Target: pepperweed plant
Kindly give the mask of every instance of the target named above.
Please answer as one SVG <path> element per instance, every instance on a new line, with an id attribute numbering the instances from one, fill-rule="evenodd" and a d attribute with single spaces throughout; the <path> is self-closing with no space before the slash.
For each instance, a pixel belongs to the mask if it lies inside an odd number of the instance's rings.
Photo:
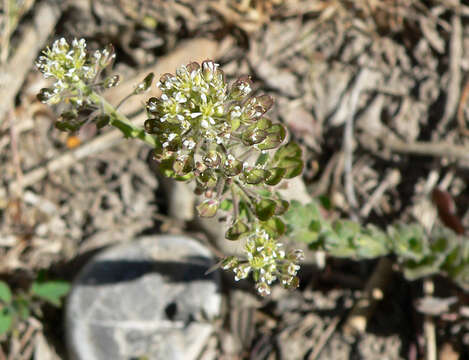
<path id="1" fill-rule="evenodd" d="M 404 224 L 390 225 L 386 231 L 370 225 L 364 227 L 355 222 L 344 220 L 329 221 L 322 216 L 317 201 L 304 205 L 282 199 L 276 185 L 301 173 L 303 168 L 301 149 L 296 143 L 286 141 L 286 129 L 280 124 L 273 122 L 265 115 L 274 102 L 269 95 L 253 96 L 252 83 L 248 76 L 241 77 L 228 86 L 224 74 L 213 61 L 204 61 L 201 65 L 194 62 L 178 68 L 174 74 L 164 74 L 155 85 L 163 92 L 159 98 L 153 97 L 146 102 L 147 119 L 143 129 L 132 124 L 118 109 L 125 100 L 150 88 L 154 75 L 150 74 L 127 96 L 116 106 L 109 104 L 101 95 L 102 90 L 118 85 L 119 78 L 116 74 L 100 80 L 102 71 L 112 63 L 115 57 L 112 45 L 101 51 L 89 52 L 84 39 L 74 40 L 70 44 L 63 38 L 44 51 L 37 63 L 38 69 L 47 77 L 56 80 L 52 87 L 41 90 L 37 98 L 50 105 L 64 103 L 69 106 L 61 115 L 56 127 L 65 131 L 76 131 L 87 121 L 94 121 L 99 129 L 107 125 L 117 127 L 127 138 L 137 138 L 151 145 L 163 174 L 176 180 L 194 183 L 195 193 L 203 197 L 197 208 L 200 217 L 213 217 L 221 212 L 228 224 L 225 236 L 228 240 L 244 242 L 245 257 L 228 256 L 217 265 L 226 270 L 232 270 L 237 281 L 252 274 L 258 293 L 264 296 L 270 294 L 270 285 L 277 280 L 286 288 L 297 288 L 299 263 L 304 258 L 301 250 L 286 251 L 280 241 L 284 234 L 297 241 L 307 242 L 312 250 L 322 250 L 333 256 L 360 260 L 384 256 L 394 256 L 406 276 L 410 280 L 437 273 L 446 274 L 464 289 L 469 290 L 469 241 L 449 229 L 436 226 L 429 235 L 420 224 Z"/>
<path id="2" fill-rule="evenodd" d="M 147 119 L 142 129 L 135 126 L 118 111 L 119 104 L 113 107 L 101 95 L 101 91 L 117 85 L 120 79 L 115 75 L 101 80 L 101 72 L 116 58 L 112 47 L 93 52 L 87 51 L 85 39 L 73 40 L 70 45 L 64 38 L 58 40 L 39 57 L 37 66 L 44 76 L 56 80 L 51 88 L 42 89 L 37 97 L 46 104 L 66 103 L 69 107 L 61 115 L 55 127 L 67 131 L 77 131 L 85 122 L 94 121 L 99 128 L 108 125 L 118 128 L 125 137 L 138 138 L 154 147 L 154 157 L 159 161 L 162 174 L 175 179 L 195 183 L 195 193 L 204 198 L 196 208 L 201 217 L 213 217 L 222 211 L 228 224 L 225 236 L 228 240 L 244 241 L 245 256 L 241 258 L 230 256 L 222 260 L 218 266 L 234 271 L 236 281 L 252 275 L 259 295 L 269 295 L 271 283 L 277 280 L 286 288 L 298 287 L 297 273 L 304 254 L 299 250 L 286 251 L 280 240 L 286 229 L 282 217 L 288 209 L 289 202 L 281 198 L 275 186 L 301 173 L 303 166 L 300 146 L 292 142 L 285 143 L 286 130 L 282 125 L 271 121 L 265 114 L 274 103 L 269 95 L 253 96 L 251 79 L 244 75 L 229 86 L 217 63 L 207 60 L 200 65 L 194 62 L 178 68 L 174 74 L 164 74 L 156 84 L 162 93 L 160 97 L 151 97 L 146 104 Z M 139 94 L 150 88 L 154 76 L 150 73 L 124 100 L 133 95 Z"/>

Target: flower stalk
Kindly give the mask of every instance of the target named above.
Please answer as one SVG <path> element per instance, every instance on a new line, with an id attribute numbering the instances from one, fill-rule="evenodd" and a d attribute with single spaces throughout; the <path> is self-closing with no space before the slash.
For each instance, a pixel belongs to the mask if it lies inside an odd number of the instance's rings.
<path id="1" fill-rule="evenodd" d="M 269 95 L 253 96 L 251 79 L 245 75 L 229 85 L 217 63 L 208 60 L 200 64 L 193 62 L 178 68 L 174 74 L 164 74 L 156 84 L 162 93 L 160 97 L 151 97 L 146 104 L 147 119 L 143 129 L 135 126 L 123 115 L 115 107 L 106 101 L 100 91 L 118 84 L 118 76 L 114 75 L 102 81 L 97 80 L 104 69 L 111 64 L 115 56 L 111 47 L 92 53 L 88 51 L 84 40 L 73 40 L 71 44 L 61 38 L 44 52 L 36 64 L 44 76 L 57 80 L 51 88 L 41 90 L 38 98 L 47 104 L 68 103 L 69 108 L 55 125 L 61 130 L 76 131 L 86 122 L 95 121 L 97 127 L 109 125 L 119 129 L 126 138 L 138 138 L 154 147 L 154 158 L 159 161 L 161 173 L 178 181 L 195 182 L 195 193 L 203 197 L 196 209 L 201 217 L 212 217 L 220 215 L 227 221 L 226 239 L 244 242 L 245 258 L 225 258 L 220 264 L 221 268 L 233 270 L 237 281 L 252 275 L 259 294 L 268 296 L 272 282 L 278 280 L 286 288 L 298 287 L 297 274 L 302 255 L 300 251 L 286 253 L 281 242 L 286 226 L 282 218 L 289 205 L 276 190 L 277 185 L 301 173 L 303 166 L 301 150 L 295 143 L 285 143 L 286 130 L 281 124 L 273 122 L 265 115 L 274 102 Z M 124 100 L 144 92 L 151 87 L 154 76 L 150 73 Z"/>

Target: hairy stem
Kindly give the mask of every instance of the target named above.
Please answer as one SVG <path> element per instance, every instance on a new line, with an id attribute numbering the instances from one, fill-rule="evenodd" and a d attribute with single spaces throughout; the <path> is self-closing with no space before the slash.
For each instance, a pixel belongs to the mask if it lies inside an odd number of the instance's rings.
<path id="1" fill-rule="evenodd" d="M 116 108 L 108 102 L 99 94 L 92 90 L 87 86 L 82 83 L 77 87 L 85 93 L 89 93 L 88 98 L 96 105 L 102 108 L 105 114 L 109 115 L 110 119 L 110 125 L 120 130 L 126 138 L 135 138 L 143 141 L 154 147 L 159 146 L 159 142 L 157 138 L 147 133 L 141 128 L 136 126 L 124 115 L 116 110 Z"/>

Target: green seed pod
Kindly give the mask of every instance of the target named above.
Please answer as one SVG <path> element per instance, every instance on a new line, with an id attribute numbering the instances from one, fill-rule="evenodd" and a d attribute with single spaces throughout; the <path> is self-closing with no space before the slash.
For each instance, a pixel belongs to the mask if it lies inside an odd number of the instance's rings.
<path id="1" fill-rule="evenodd" d="M 154 74 L 153 73 L 149 73 L 136 87 L 134 91 L 134 94 L 140 94 L 148 90 L 150 87 L 152 83 L 154 78 Z"/>
<path id="2" fill-rule="evenodd" d="M 225 175 L 225 176 L 232 177 L 238 175 L 242 172 L 243 168 L 243 166 L 242 162 L 229 155 L 228 154 L 228 159 L 225 161 L 223 170 Z"/>
<path id="3" fill-rule="evenodd" d="M 256 185 L 262 182 L 271 175 L 269 171 L 264 169 L 254 168 L 250 169 L 246 169 L 243 173 L 243 179 L 247 184 Z"/>
<path id="4" fill-rule="evenodd" d="M 266 139 L 268 133 L 264 130 L 259 129 L 256 125 L 251 125 L 253 126 L 248 127 L 248 129 L 242 133 L 241 138 L 242 141 L 244 145 L 249 146 L 255 145 L 260 143 Z"/>
<path id="5" fill-rule="evenodd" d="M 249 76 L 242 76 L 235 81 L 231 87 L 230 91 L 229 96 L 232 100 L 239 101 L 243 99 L 247 96 L 252 92 L 252 82 Z"/>
<path id="6" fill-rule="evenodd" d="M 262 142 L 257 145 L 258 150 L 266 150 L 273 149 L 279 146 L 284 140 L 286 136 L 286 130 L 281 124 L 275 124 L 266 130 L 266 136 Z"/>
<path id="7" fill-rule="evenodd" d="M 241 220 L 237 219 L 228 229 L 225 233 L 225 238 L 229 240 L 238 240 L 241 236 L 249 231 L 249 226 Z"/>

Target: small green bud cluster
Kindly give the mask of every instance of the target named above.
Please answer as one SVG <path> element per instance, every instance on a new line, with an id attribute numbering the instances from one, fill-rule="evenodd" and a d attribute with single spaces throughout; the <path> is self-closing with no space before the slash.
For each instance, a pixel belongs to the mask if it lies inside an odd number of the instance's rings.
<path id="1" fill-rule="evenodd" d="M 68 98 L 73 103 L 80 105 L 86 100 L 87 94 L 79 93 L 76 88 L 80 82 L 87 84 L 94 80 L 101 70 L 111 64 L 115 57 L 113 47 L 109 46 L 101 51 L 97 50 L 92 54 L 87 51 L 85 39 L 74 39 L 70 45 L 63 37 L 53 43 L 52 48 L 47 48 L 39 58 L 36 64 L 37 68 L 43 73 L 45 78 L 54 78 L 56 81 L 52 88 L 42 89 L 39 95 L 41 101 L 50 104 L 56 104 Z M 118 79 L 114 76 L 105 81 L 107 87 L 111 87 L 117 85 Z"/>
<path id="2" fill-rule="evenodd" d="M 145 131 L 159 139 L 161 143 L 155 149 L 155 157 L 160 163 L 160 168 L 165 175 L 180 180 L 195 180 L 195 193 L 206 197 L 197 208 L 201 217 L 214 217 L 219 210 L 231 211 L 230 224 L 225 237 L 230 240 L 247 239 L 245 249 L 247 261 L 227 259 L 222 267 L 233 269 L 237 279 L 245 278 L 252 271 L 259 293 L 266 296 L 270 291 L 270 284 L 278 278 L 285 287 L 297 286 L 298 258 L 288 259 L 277 240 L 284 232 L 285 226 L 280 217 L 288 209 L 289 203 L 281 198 L 272 187 L 301 173 L 303 165 L 300 147 L 294 143 L 283 144 L 287 130 L 280 124 L 274 123 L 264 115 L 274 103 L 269 95 L 252 96 L 252 82 L 248 76 L 239 77 L 230 87 L 226 82 L 223 73 L 213 61 L 205 61 L 200 65 L 194 62 L 177 69 L 176 74 L 164 74 L 157 84 L 163 94 L 158 98 L 154 97 L 149 99 L 146 107 L 149 118 L 145 123 Z"/>

